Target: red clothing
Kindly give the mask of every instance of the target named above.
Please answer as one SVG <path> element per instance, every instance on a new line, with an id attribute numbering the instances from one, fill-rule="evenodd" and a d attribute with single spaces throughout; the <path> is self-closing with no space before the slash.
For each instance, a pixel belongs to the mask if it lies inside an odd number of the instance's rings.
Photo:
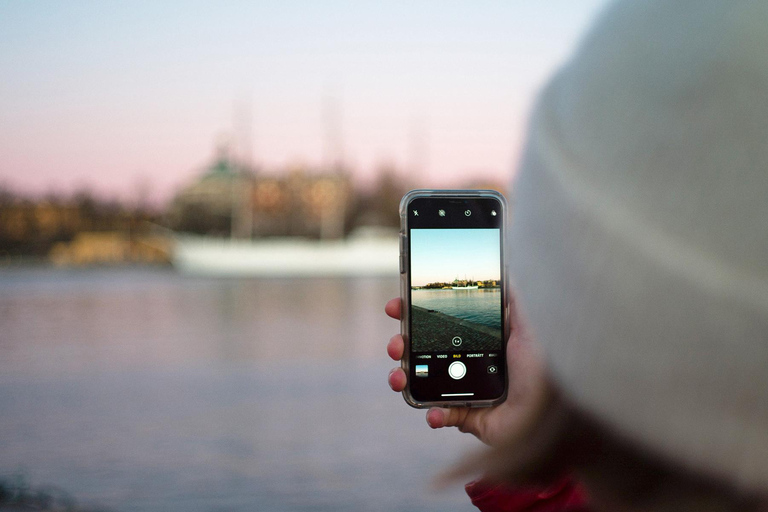
<path id="1" fill-rule="evenodd" d="M 481 480 L 467 484 L 465 488 L 473 504 L 483 512 L 589 512 L 584 491 L 569 477 L 565 477 L 554 484 L 544 489 L 524 488 L 514 488 L 501 485 L 492 485 Z"/>

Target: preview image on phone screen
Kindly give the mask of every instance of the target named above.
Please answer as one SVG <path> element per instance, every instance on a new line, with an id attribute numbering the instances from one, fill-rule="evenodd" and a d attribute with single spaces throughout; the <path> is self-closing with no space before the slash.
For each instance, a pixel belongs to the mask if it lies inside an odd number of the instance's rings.
<path id="1" fill-rule="evenodd" d="M 500 350 L 502 346 L 502 307 L 500 233 L 498 228 L 475 228 L 471 229 L 410 229 L 411 245 L 411 351 L 416 352 L 455 352 Z"/>

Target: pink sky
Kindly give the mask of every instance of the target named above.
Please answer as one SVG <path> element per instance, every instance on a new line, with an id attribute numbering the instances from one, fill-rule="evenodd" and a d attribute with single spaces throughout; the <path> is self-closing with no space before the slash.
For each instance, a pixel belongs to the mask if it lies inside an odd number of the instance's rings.
<path id="1" fill-rule="evenodd" d="M 327 159 L 329 126 L 340 129 L 344 160 L 362 183 L 369 182 L 378 167 L 387 162 L 403 170 L 421 168 L 416 183 L 423 186 L 455 186 L 479 176 L 507 181 L 516 162 L 534 92 L 568 54 L 603 2 L 599 0 L 535 2 L 385 2 L 336 2 L 207 3 L 203 2 L 138 2 L 124 5 L 14 2 L 0 5 L 0 184 L 22 193 L 69 192 L 86 187 L 106 196 L 131 199 L 149 189 L 153 201 L 167 200 L 180 185 L 192 180 L 212 158 L 217 138 L 228 133 L 250 146 L 255 161 L 272 173 L 297 163 L 318 167 Z M 235 111 L 251 113 L 250 138 L 235 117 Z M 336 124 L 327 122 L 329 110 L 341 120 Z"/>

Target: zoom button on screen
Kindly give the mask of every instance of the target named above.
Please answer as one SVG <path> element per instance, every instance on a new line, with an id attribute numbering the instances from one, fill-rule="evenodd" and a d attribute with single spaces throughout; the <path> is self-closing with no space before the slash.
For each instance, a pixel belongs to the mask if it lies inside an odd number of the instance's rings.
<path id="1" fill-rule="evenodd" d="M 451 378 L 458 380 L 463 378 L 466 374 L 466 367 L 463 363 L 459 361 L 455 361 L 449 365 L 448 372 Z"/>

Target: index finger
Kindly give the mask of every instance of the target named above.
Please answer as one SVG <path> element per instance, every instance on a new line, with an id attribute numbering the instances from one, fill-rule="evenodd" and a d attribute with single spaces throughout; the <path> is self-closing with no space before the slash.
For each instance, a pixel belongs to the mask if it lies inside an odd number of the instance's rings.
<path id="1" fill-rule="evenodd" d="M 401 298 L 395 298 L 388 301 L 385 307 L 385 311 L 388 316 L 397 320 L 401 319 Z"/>

